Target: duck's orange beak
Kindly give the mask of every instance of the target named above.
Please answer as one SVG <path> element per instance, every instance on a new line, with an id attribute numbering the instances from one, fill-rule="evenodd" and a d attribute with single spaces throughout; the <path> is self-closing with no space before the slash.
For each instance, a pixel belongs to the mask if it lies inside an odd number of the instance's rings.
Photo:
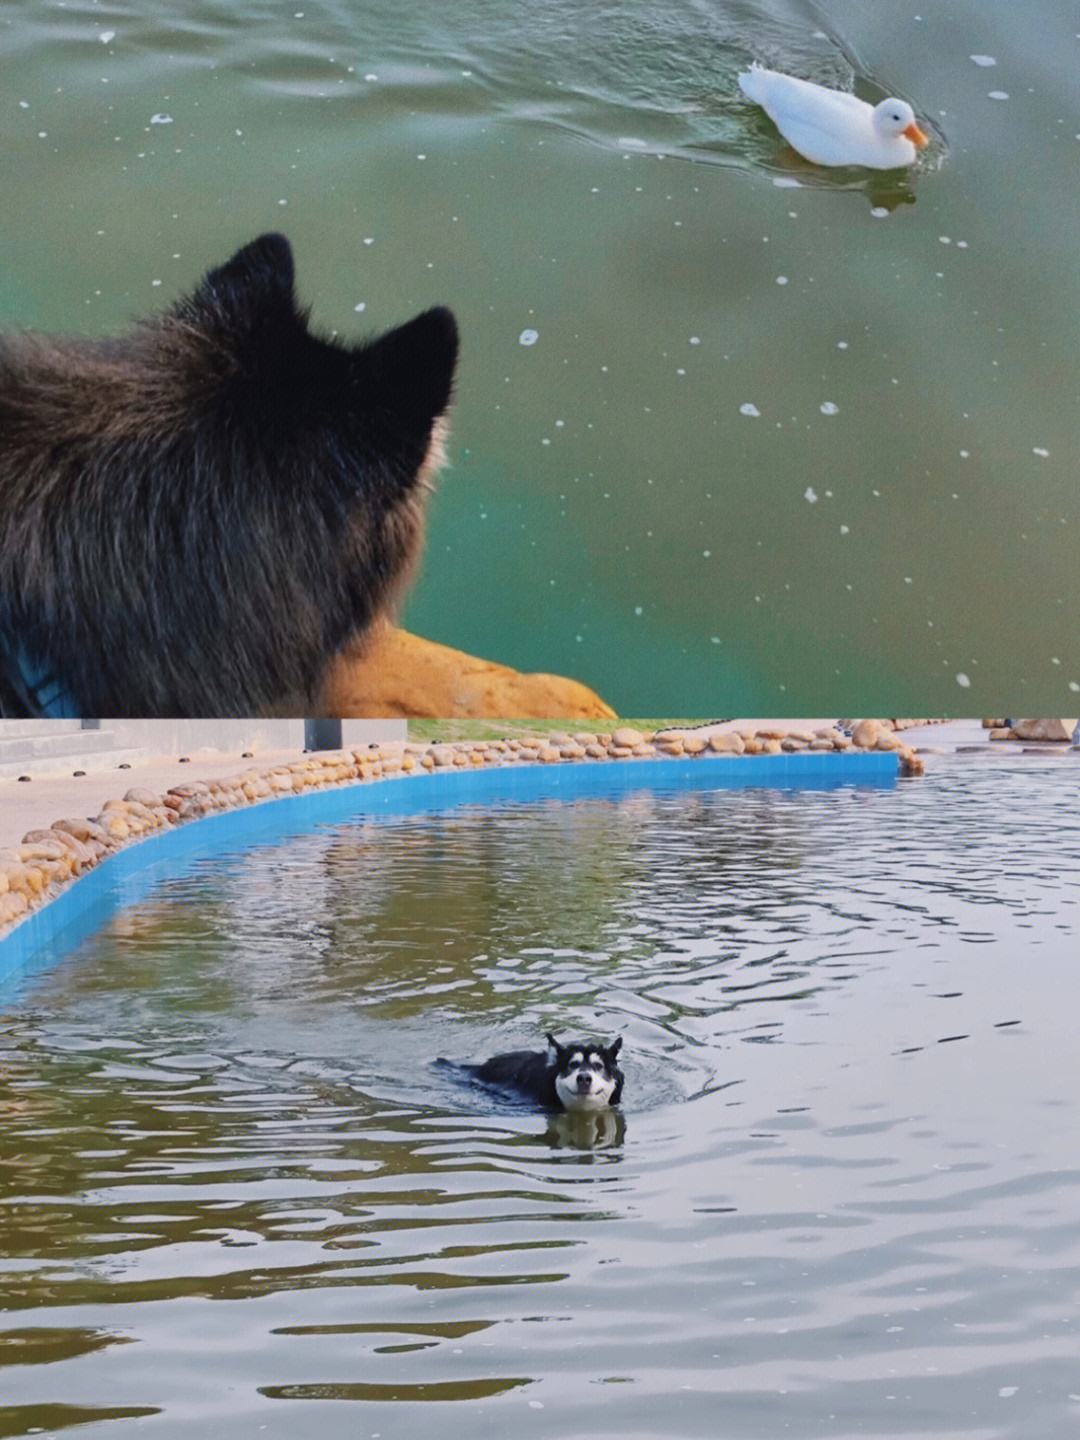
<path id="1" fill-rule="evenodd" d="M 917 123 L 913 122 L 901 132 L 907 138 L 919 149 L 927 147 L 930 143 L 928 135 L 921 129 Z"/>

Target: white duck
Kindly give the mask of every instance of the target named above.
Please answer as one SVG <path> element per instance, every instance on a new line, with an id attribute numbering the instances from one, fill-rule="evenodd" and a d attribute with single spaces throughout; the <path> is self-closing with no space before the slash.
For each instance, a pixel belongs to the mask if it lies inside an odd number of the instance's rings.
<path id="1" fill-rule="evenodd" d="M 746 96 L 763 108 L 792 147 L 812 163 L 827 166 L 858 166 L 885 170 L 913 165 L 918 151 L 930 143 L 928 135 L 918 126 L 912 107 L 904 100 L 889 98 L 873 107 L 856 96 L 755 65 L 738 75 L 738 84 Z"/>

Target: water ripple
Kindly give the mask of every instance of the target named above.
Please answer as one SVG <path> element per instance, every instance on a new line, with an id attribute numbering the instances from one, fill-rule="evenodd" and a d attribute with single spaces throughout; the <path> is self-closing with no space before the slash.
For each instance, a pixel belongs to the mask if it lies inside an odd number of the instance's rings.
<path id="1" fill-rule="evenodd" d="M 0 1434 L 95 1422 L 106 1436 L 151 1413 L 167 1438 L 220 1419 L 236 1436 L 293 1435 L 299 1415 L 344 1438 L 367 1412 L 385 1439 L 412 1436 L 429 1412 L 448 1435 L 474 1435 L 477 1420 L 578 1434 L 673 1434 L 682 1436 L 919 1435 L 1015 1440 L 1069 1433 L 1078 1412 L 1074 1366 L 1080 1258 L 1075 1147 L 1076 906 L 1080 893 L 1080 821 L 1073 795 L 1051 768 L 970 769 L 958 762 L 897 790 L 661 792 L 356 822 L 194 866 L 112 921 L 10 1004 L 0 1050 L 0 1225 L 5 1316 L 0 1335 Z M 626 1035 L 625 1114 L 547 1119 L 472 1088 L 434 1058 L 468 1059 L 548 1030 Z"/>

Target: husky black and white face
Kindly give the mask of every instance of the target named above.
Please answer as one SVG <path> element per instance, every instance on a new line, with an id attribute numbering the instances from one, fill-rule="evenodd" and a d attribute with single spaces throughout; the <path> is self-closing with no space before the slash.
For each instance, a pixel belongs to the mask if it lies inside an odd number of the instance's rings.
<path id="1" fill-rule="evenodd" d="M 617 1103 L 622 1089 L 622 1074 L 615 1063 L 622 1044 L 620 1037 L 607 1048 L 591 1042 L 575 1042 L 562 1045 L 549 1034 L 549 1064 L 556 1066 L 555 1087 L 560 1102 L 567 1111 L 597 1111 Z"/>

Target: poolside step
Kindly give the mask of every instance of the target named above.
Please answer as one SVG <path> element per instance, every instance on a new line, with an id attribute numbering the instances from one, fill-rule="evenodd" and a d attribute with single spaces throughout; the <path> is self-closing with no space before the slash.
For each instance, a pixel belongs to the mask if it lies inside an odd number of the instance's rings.
<path id="1" fill-rule="evenodd" d="M 115 733 L 107 729 L 82 730 L 78 721 L 66 722 L 48 722 L 48 730 L 36 728 L 33 722 L 0 722 L 0 778 L 9 779 L 24 774 L 37 775 L 67 773 L 79 769 L 90 771 L 113 768 L 123 763 L 132 764 L 147 757 L 146 749 L 121 745 Z"/>

